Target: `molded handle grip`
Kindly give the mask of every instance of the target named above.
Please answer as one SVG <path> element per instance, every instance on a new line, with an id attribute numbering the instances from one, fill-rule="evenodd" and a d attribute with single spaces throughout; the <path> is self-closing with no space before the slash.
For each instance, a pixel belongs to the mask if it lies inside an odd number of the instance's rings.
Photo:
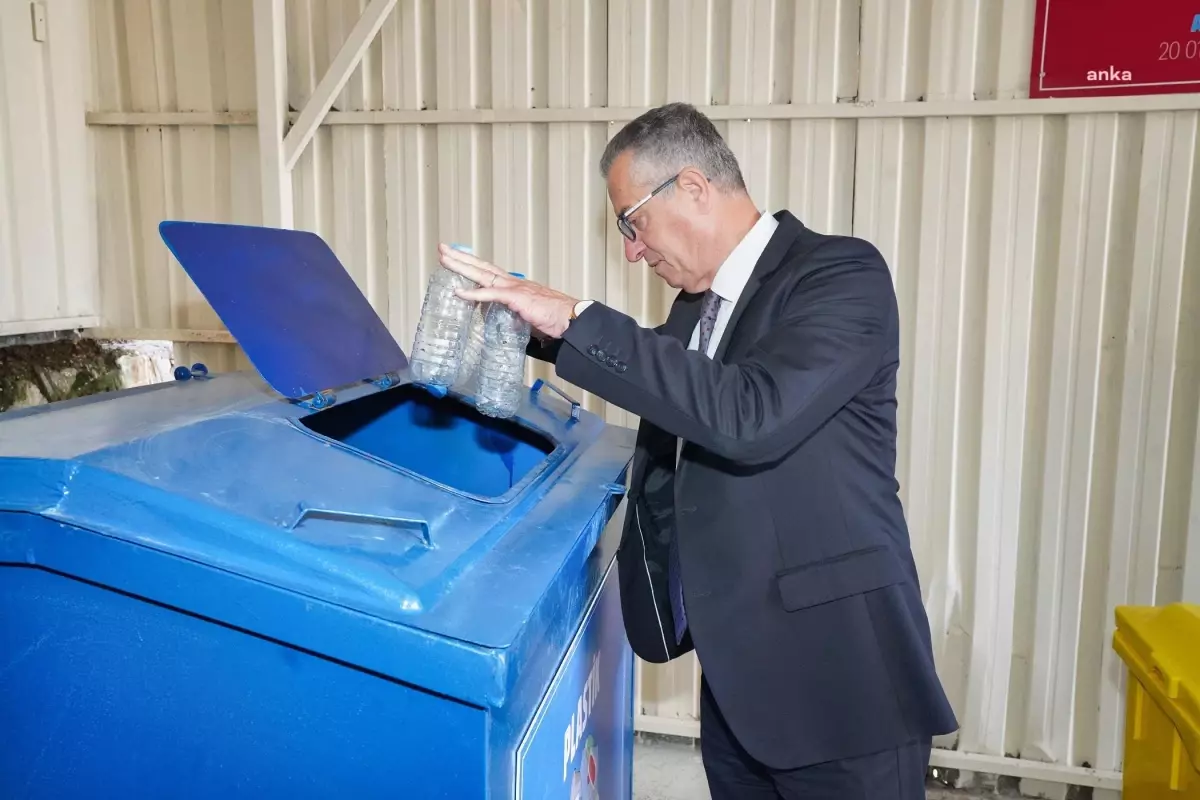
<path id="1" fill-rule="evenodd" d="M 297 517 L 288 528 L 293 531 L 308 519 L 325 519 L 342 522 L 360 522 L 380 524 L 406 531 L 416 536 L 428 548 L 433 547 L 428 523 L 421 519 L 339 510 L 309 507 L 301 505 L 298 510 Z"/>
<path id="2" fill-rule="evenodd" d="M 571 406 L 570 415 L 572 422 L 578 421 L 580 412 L 580 403 L 572 398 L 559 388 L 542 379 L 537 379 L 532 386 L 530 391 L 532 396 L 535 400 L 544 386 L 552 391 L 568 402 Z"/>

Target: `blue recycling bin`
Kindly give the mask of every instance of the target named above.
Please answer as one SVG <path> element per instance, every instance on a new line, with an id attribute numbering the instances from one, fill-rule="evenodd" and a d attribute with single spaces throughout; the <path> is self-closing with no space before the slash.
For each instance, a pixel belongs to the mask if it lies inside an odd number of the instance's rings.
<path id="1" fill-rule="evenodd" d="M 625 798 L 631 796 L 633 659 L 622 626 L 614 560 L 634 432 L 613 426 L 537 383 L 514 418 L 500 421 L 477 414 L 467 397 L 436 395 L 410 382 L 406 357 L 325 243 L 312 233 L 170 221 L 159 228 L 167 245 L 241 344 L 258 372 L 220 374 L 184 368 L 173 382 L 0 415 L 0 798 L 68 798 Z"/>

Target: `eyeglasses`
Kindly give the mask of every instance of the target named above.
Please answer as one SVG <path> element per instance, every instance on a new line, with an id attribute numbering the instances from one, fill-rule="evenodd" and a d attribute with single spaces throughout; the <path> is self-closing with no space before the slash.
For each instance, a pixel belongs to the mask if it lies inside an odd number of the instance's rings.
<path id="1" fill-rule="evenodd" d="M 677 180 L 679 174 L 677 173 L 633 205 L 617 216 L 616 220 L 618 228 L 628 241 L 636 241 L 637 236 L 636 232 L 629 221 L 629 217 L 643 205 Z"/>

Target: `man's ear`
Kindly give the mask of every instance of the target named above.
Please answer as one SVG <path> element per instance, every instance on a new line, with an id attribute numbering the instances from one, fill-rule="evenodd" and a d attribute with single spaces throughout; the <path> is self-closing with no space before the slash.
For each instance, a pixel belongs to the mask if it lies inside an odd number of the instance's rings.
<path id="1" fill-rule="evenodd" d="M 693 167 L 686 167 L 680 172 L 676 182 L 676 189 L 687 194 L 697 206 L 706 210 L 712 201 L 713 188 L 711 184 L 701 171 Z"/>

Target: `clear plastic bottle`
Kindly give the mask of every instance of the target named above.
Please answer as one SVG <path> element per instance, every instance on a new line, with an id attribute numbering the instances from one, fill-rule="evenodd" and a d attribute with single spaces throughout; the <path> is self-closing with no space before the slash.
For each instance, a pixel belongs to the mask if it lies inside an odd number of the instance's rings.
<path id="1" fill-rule="evenodd" d="M 515 312 L 500 303 L 491 303 L 485 315 L 483 346 L 476 381 L 476 407 L 484 415 L 502 418 L 513 416 L 519 408 L 524 387 L 524 369 L 527 345 L 530 338 L 530 326 Z M 521 273 L 509 273 L 516 277 L 525 278 Z"/>
<path id="2" fill-rule="evenodd" d="M 474 395 L 478 383 L 478 368 L 484 345 L 484 326 L 489 303 L 478 303 L 472 313 L 470 328 L 458 376 L 452 389 L 465 395 Z"/>
<path id="3" fill-rule="evenodd" d="M 410 361 L 412 375 L 416 381 L 435 386 L 448 387 L 453 385 L 459 373 L 472 315 L 477 303 L 457 297 L 457 289 L 474 288 L 477 284 L 439 265 L 430 276 L 412 349 Z M 472 248 L 461 245 L 453 245 L 454 249 L 473 254 Z"/>

